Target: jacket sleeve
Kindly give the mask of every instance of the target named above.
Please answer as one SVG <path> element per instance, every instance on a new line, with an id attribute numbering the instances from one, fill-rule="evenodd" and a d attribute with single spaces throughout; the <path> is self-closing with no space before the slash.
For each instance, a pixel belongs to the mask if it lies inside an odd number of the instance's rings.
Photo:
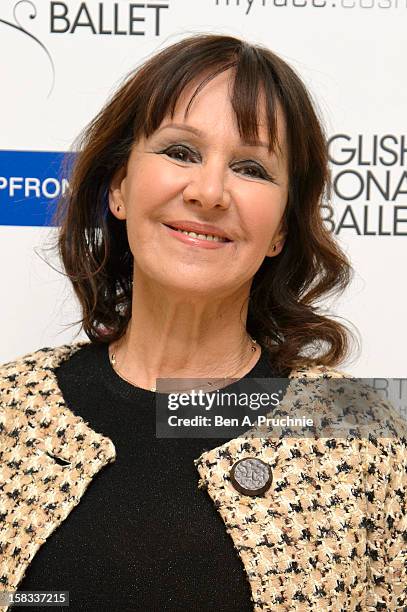
<path id="1" fill-rule="evenodd" d="M 376 511 L 372 521 L 367 526 L 367 554 L 369 558 L 370 584 L 367 609 L 397 612 L 407 612 L 407 437 L 402 436 L 396 438 L 377 441 L 381 452 L 376 457 L 378 473 L 384 476 L 383 481 L 380 476 L 376 481 L 377 487 L 375 492 L 372 488 L 368 493 L 368 499 L 376 501 Z M 381 472 L 381 465 L 386 468 Z M 370 471 L 374 469 L 371 462 Z"/>
<path id="2" fill-rule="evenodd" d="M 386 493 L 384 509 L 384 518 L 385 524 L 384 559 L 385 579 L 391 593 L 391 605 L 396 610 L 407 611 L 407 438 L 402 438 L 392 445 L 393 454 L 391 464 L 392 468 Z"/>

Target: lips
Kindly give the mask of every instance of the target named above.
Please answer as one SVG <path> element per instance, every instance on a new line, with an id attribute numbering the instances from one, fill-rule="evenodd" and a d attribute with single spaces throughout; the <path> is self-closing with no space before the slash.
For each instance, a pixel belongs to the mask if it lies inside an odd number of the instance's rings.
<path id="1" fill-rule="evenodd" d="M 225 239 L 200 236 L 198 234 L 192 235 L 185 231 L 181 231 L 163 223 L 161 223 L 161 227 L 165 230 L 165 233 L 177 241 L 195 249 L 214 250 L 223 249 L 228 247 L 234 243 L 232 241 Z"/>
<path id="2" fill-rule="evenodd" d="M 222 238 L 227 242 L 231 242 L 232 240 L 229 235 L 215 226 L 207 224 L 199 224 L 195 222 L 183 221 L 173 221 L 175 222 L 163 223 L 168 227 L 175 230 L 181 230 L 198 234 L 213 235 Z"/>

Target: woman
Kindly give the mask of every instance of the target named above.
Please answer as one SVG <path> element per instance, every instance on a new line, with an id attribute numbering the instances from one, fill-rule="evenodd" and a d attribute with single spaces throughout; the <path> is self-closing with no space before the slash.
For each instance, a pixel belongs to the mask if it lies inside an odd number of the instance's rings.
<path id="1" fill-rule="evenodd" d="M 320 214 L 321 196 L 330 189 L 325 135 L 308 92 L 297 74 L 272 51 L 228 35 L 194 34 L 156 54 L 130 75 L 83 133 L 68 192 L 57 212 L 59 252 L 82 309 L 82 327 L 91 341 L 41 349 L 3 366 L 1 371 L 3 451 L 2 548 L 2 590 L 68 590 L 72 610 L 401 610 L 406 603 L 406 449 L 404 437 L 387 440 L 350 437 L 337 441 L 308 438 L 158 438 L 155 434 L 155 404 L 158 379 L 199 379 L 210 389 L 214 378 L 226 381 L 289 376 L 291 383 L 284 397 L 289 410 L 300 391 L 294 380 L 344 377 L 336 367 L 349 352 L 347 328 L 317 311 L 316 302 L 325 295 L 346 288 L 350 278 L 350 264 L 325 227 Z M 396 422 L 397 417 L 371 394 L 368 400 Z M 323 399 L 315 394 L 311 405 Z"/>

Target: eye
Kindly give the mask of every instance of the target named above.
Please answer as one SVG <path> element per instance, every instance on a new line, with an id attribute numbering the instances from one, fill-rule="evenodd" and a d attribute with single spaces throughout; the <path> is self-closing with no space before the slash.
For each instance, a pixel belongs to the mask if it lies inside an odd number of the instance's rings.
<path id="1" fill-rule="evenodd" d="M 160 154 L 164 154 L 171 158 L 175 159 L 182 162 L 186 162 L 190 157 L 200 157 L 188 147 L 184 145 L 176 144 L 178 145 L 172 145 L 159 152 Z M 243 173 L 252 178 L 266 180 L 274 182 L 274 179 L 259 165 L 251 162 L 249 165 L 241 166 L 243 170 L 246 169 Z M 240 165 L 248 162 L 239 162 Z"/>
<path id="2" fill-rule="evenodd" d="M 272 180 L 271 179 L 268 175 L 260 166 L 251 164 L 251 165 L 242 166 L 242 168 L 246 170 L 245 174 L 254 178 L 268 179 Z"/>
<path id="3" fill-rule="evenodd" d="M 188 157 L 190 155 L 194 155 L 193 151 L 192 151 L 187 147 L 183 145 L 173 145 L 159 152 L 175 159 L 178 159 L 178 161 L 185 161 L 182 156 Z"/>

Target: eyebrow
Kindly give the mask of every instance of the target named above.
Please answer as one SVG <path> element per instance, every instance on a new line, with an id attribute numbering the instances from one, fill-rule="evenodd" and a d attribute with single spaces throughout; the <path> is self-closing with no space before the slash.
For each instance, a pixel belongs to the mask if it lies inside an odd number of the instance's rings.
<path id="1" fill-rule="evenodd" d="M 161 130 L 169 128 L 180 129 L 188 131 L 193 133 L 202 138 L 204 137 L 204 132 L 199 129 L 189 125 L 176 123 L 172 123 L 164 126 L 158 129 L 156 133 L 160 132 Z M 242 146 L 243 145 L 256 147 L 260 146 L 268 149 L 268 144 L 263 141 L 241 141 Z"/>

